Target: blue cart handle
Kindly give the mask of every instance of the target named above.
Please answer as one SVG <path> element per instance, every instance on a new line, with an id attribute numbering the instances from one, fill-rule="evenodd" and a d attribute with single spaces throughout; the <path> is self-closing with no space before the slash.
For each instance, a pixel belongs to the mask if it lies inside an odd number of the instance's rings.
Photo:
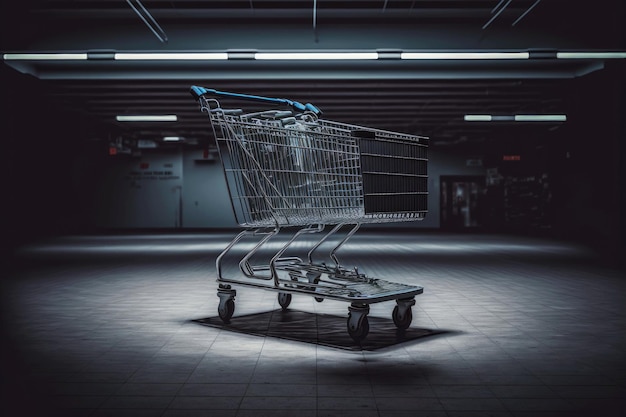
<path id="1" fill-rule="evenodd" d="M 196 100 L 198 100 L 200 96 L 207 95 L 211 95 L 229 97 L 247 100 L 259 101 L 274 104 L 280 104 L 287 105 L 296 111 L 301 112 L 307 111 L 319 115 L 323 112 L 311 103 L 304 104 L 294 101 L 288 99 L 274 98 L 259 96 L 236 93 L 219 91 L 198 86 L 192 86 L 190 91 Z"/>

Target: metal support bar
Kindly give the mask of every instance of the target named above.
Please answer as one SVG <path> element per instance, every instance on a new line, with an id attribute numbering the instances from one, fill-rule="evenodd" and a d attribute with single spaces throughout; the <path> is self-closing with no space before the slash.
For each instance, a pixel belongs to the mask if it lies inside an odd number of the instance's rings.
<path id="1" fill-rule="evenodd" d="M 270 235 L 263 238 L 266 240 L 270 237 L 278 233 L 279 228 L 275 228 L 271 231 L 267 232 L 262 232 L 259 230 L 252 231 L 250 230 L 245 230 L 239 233 L 227 246 L 218 256 L 216 260 L 216 268 L 218 277 L 218 281 L 224 280 L 222 273 L 222 259 L 240 240 L 246 236 L 264 235 L 265 234 Z"/>
<path id="2" fill-rule="evenodd" d="M 492 9 L 490 13 L 492 14 L 495 13 L 506 0 L 500 0 L 498 4 Z"/>
<path id="3" fill-rule="evenodd" d="M 334 227 L 320 240 L 311 248 L 307 255 L 307 257 L 309 264 L 313 264 L 313 253 L 325 242 L 333 235 L 339 231 L 343 227 L 347 225 L 347 223 L 339 223 Z M 348 239 L 354 235 L 361 225 L 356 223 L 343 240 L 342 240 L 329 252 L 329 256 L 335 264 L 336 268 L 340 268 L 340 263 L 338 259 L 335 254 L 339 249 L 342 246 L 346 243 Z"/>
<path id="4" fill-rule="evenodd" d="M 313 264 L 313 260 L 312 256 L 315 251 L 332 235 L 338 231 L 343 225 L 344 224 L 337 224 L 337 225 L 312 247 L 310 251 L 308 252 L 307 257 L 309 264 Z"/>
<path id="5" fill-rule="evenodd" d="M 276 267 L 276 263 L 281 259 L 281 257 L 292 243 L 301 235 L 305 233 L 318 233 L 320 230 L 320 225 L 317 225 L 317 227 L 309 227 L 301 229 L 296 233 L 293 236 L 271 259 L 269 264 L 271 276 L 274 280 L 274 286 L 277 287 L 279 286 L 279 279 Z"/>
<path id="6" fill-rule="evenodd" d="M 168 38 L 164 31 L 148 11 L 139 0 L 126 0 L 129 5 L 154 34 L 162 43 L 167 43 Z M 133 4 L 134 1 L 138 7 Z"/>
<path id="7" fill-rule="evenodd" d="M 534 4 L 529 7 L 521 16 L 512 23 L 512 26 L 514 26 L 526 16 L 541 0 L 536 0 Z"/>
<path id="8" fill-rule="evenodd" d="M 506 4 L 500 8 L 496 14 L 482 27 L 483 30 L 487 28 L 504 10 L 508 7 L 512 0 L 508 0 Z"/>
<path id="9" fill-rule="evenodd" d="M 314 34 L 315 42 L 318 42 L 317 27 L 317 0 L 314 0 L 313 7 L 313 17 L 312 15 L 313 20 L 312 25 L 313 23 L 313 30 Z"/>
<path id="10" fill-rule="evenodd" d="M 280 229 L 281 228 L 277 227 L 275 229 L 268 233 L 256 244 L 254 248 L 250 251 L 242 259 L 239 264 L 240 269 L 244 275 L 250 278 L 255 277 L 260 278 L 271 279 L 268 277 L 260 277 L 255 274 L 255 268 L 250 265 L 249 261 L 264 244 L 270 239 L 274 236 L 279 233 Z"/>
<path id="11" fill-rule="evenodd" d="M 357 223 L 348 233 L 344 239 L 330 252 L 330 256 L 333 261 L 334 261 L 337 268 L 339 268 L 340 264 L 338 259 L 335 254 L 339 248 L 345 244 L 356 232 L 360 227 L 360 224 Z"/>

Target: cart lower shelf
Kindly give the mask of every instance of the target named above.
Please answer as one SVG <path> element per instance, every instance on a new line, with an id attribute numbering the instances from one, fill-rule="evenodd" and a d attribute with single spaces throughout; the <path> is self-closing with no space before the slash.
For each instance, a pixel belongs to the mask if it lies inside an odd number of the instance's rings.
<path id="1" fill-rule="evenodd" d="M 236 291 L 232 285 L 252 287 L 278 292 L 278 302 L 283 309 L 287 309 L 291 302 L 293 294 L 297 294 L 313 296 L 318 303 L 328 299 L 350 302 L 347 324 L 347 331 L 355 342 L 360 342 L 367 336 L 369 329 L 368 313 L 370 304 L 387 301 L 395 300 L 396 304 L 392 313 L 392 318 L 397 328 L 401 330 L 407 329 L 412 321 L 412 307 L 415 303 L 415 296 L 423 293 L 423 287 L 403 284 L 379 279 L 371 278 L 352 270 L 329 268 L 324 265 L 310 265 L 292 264 L 280 267 L 282 272 L 287 274 L 288 278 L 279 280 L 277 285 L 270 286 L 265 283 L 261 283 L 237 280 L 219 279 L 219 286 L 217 294 L 220 299 L 218 314 L 224 323 L 229 323 L 234 313 Z"/>

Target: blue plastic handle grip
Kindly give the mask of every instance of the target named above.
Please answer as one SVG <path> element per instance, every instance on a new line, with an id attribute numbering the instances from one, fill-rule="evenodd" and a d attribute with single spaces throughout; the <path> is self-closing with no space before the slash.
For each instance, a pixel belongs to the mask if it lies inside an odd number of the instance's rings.
<path id="1" fill-rule="evenodd" d="M 305 105 L 301 103 L 287 99 L 277 98 L 272 98 L 260 96 L 236 93 L 219 91 L 198 86 L 191 86 L 191 94 L 197 99 L 204 94 L 229 97 L 247 100 L 259 101 L 274 104 L 282 104 L 287 105 L 299 112 L 309 111 L 317 114 L 321 114 L 321 110 L 309 103 Z"/>

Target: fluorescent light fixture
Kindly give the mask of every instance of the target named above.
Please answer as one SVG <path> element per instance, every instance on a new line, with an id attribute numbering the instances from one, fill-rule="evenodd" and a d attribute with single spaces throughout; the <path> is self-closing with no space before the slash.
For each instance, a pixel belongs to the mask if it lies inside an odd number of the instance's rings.
<path id="1" fill-rule="evenodd" d="M 270 53 L 262 52 L 258 52 L 254 54 L 254 59 L 259 60 L 374 60 L 378 59 L 378 52 L 274 52 Z"/>
<path id="2" fill-rule="evenodd" d="M 307 52 L 262 52 L 250 53 L 250 57 L 259 60 L 375 60 L 386 57 L 386 52 Z M 404 60 L 513 60 L 530 59 L 531 53 L 523 51 L 513 52 L 499 52 L 484 51 L 480 52 L 400 52 L 400 58 Z M 120 52 L 112 54 L 115 60 L 161 60 L 165 61 L 186 60 L 228 60 L 230 55 L 226 52 Z M 62 60 L 89 60 L 89 53 L 76 53 L 50 52 L 48 53 L 6 53 L 2 55 L 5 61 Z M 626 59 L 626 51 L 610 51 L 600 52 L 581 51 L 577 52 L 556 52 L 556 58 L 561 59 Z"/>
<path id="3" fill-rule="evenodd" d="M 559 59 L 622 59 L 626 58 L 626 52 L 557 52 L 556 56 Z"/>
<path id="4" fill-rule="evenodd" d="M 3 55 L 3 60 L 87 60 L 88 58 L 87 53 L 7 53 Z"/>
<path id="5" fill-rule="evenodd" d="M 122 122 L 148 122 L 173 121 L 177 121 L 177 115 L 118 115 L 115 120 Z"/>
<path id="6" fill-rule="evenodd" d="M 465 121 L 490 121 L 492 120 L 492 116 L 490 115 L 465 115 L 464 118 Z"/>
<path id="7" fill-rule="evenodd" d="M 114 58 L 116 60 L 228 60 L 228 53 L 115 53 Z"/>
<path id="8" fill-rule="evenodd" d="M 464 116 L 464 121 L 477 122 L 509 122 L 513 121 L 520 122 L 565 122 L 567 119 L 566 115 L 560 115 L 556 114 L 552 115 L 517 115 L 513 116 L 509 115 L 491 115 L 469 114 Z"/>
<path id="9" fill-rule="evenodd" d="M 180 141 L 184 139 L 178 136 L 165 136 L 167 137 L 163 137 L 163 141 L 174 142 Z"/>
<path id="10" fill-rule="evenodd" d="M 553 115 L 515 115 L 514 118 L 515 121 L 526 122 L 539 122 L 543 121 L 550 122 L 565 122 L 567 119 L 566 115 L 560 115 L 557 114 Z"/>
<path id="11" fill-rule="evenodd" d="M 401 59 L 408 60 L 480 60 L 523 59 L 529 59 L 529 52 L 401 52 Z"/>

